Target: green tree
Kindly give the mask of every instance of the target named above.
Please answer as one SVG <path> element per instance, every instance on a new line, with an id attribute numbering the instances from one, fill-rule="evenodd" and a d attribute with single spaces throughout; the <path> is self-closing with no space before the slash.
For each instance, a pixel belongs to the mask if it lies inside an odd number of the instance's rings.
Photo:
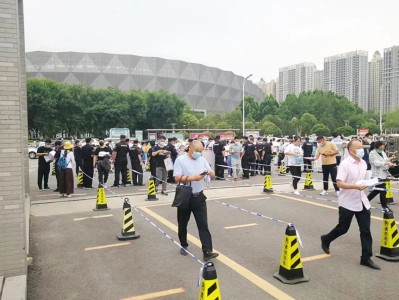
<path id="1" fill-rule="evenodd" d="M 389 131 L 392 132 L 397 132 L 399 129 L 399 109 L 397 109 L 387 113 L 386 116 L 384 124 L 384 129 Z"/>
<path id="2" fill-rule="evenodd" d="M 280 128 L 273 123 L 267 120 L 266 120 L 261 123 L 261 134 L 266 135 L 271 135 L 276 137 L 280 137 L 282 136 L 282 132 Z"/>
<path id="3" fill-rule="evenodd" d="M 183 127 L 183 125 L 186 125 L 188 129 L 189 128 L 198 128 L 200 122 L 196 116 L 190 112 L 189 111 L 183 112 L 178 123 L 181 125 L 178 127 Z"/>
<path id="4" fill-rule="evenodd" d="M 347 136 L 351 135 L 356 134 L 356 129 L 348 125 L 344 126 L 342 126 L 335 129 L 334 132 L 338 133 L 336 134 L 341 134 L 345 136 Z"/>
<path id="5" fill-rule="evenodd" d="M 301 134 L 310 134 L 312 133 L 311 130 L 316 123 L 317 125 L 317 120 L 313 114 L 307 113 L 305 113 L 301 116 L 300 121 L 300 122 L 302 126 L 302 130 Z"/>
<path id="6" fill-rule="evenodd" d="M 315 124 L 311 130 L 314 134 L 319 135 L 327 136 L 330 135 L 330 131 L 328 127 L 325 125 L 321 123 L 317 123 L 316 126 Z"/>

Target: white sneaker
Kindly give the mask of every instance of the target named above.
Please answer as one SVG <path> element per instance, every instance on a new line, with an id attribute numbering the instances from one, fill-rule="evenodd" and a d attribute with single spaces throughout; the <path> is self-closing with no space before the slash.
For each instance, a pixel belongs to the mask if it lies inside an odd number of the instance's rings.
<path id="1" fill-rule="evenodd" d="M 296 195 L 300 195 L 299 191 L 295 190 L 294 191 L 293 193 Z"/>
<path id="2" fill-rule="evenodd" d="M 229 175 L 228 174 L 228 178 L 231 178 L 233 176 Z"/>
<path id="3" fill-rule="evenodd" d="M 336 196 L 338 197 L 340 193 L 340 191 L 336 191 Z"/>
<path id="4" fill-rule="evenodd" d="M 325 190 L 323 190 L 320 194 L 320 195 L 324 195 L 323 196 L 328 194 L 329 193 Z"/>

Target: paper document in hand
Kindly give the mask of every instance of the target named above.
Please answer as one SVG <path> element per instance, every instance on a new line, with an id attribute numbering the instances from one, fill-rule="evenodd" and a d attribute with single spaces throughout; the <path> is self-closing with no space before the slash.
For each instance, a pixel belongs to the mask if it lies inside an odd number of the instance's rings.
<path id="1" fill-rule="evenodd" d="M 378 178 L 372 178 L 374 179 L 364 180 L 360 180 L 355 183 L 358 185 L 362 185 L 370 187 L 370 186 L 374 186 L 379 184 L 379 182 Z"/>

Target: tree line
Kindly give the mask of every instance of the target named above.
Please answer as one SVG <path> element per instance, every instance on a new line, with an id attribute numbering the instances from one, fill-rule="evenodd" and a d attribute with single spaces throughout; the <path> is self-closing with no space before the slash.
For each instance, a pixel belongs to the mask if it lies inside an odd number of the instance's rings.
<path id="1" fill-rule="evenodd" d="M 27 85 L 28 109 L 28 126 L 31 134 L 47 137 L 52 137 L 61 132 L 66 136 L 75 136 L 79 137 L 83 135 L 100 136 L 105 136 L 108 129 L 116 127 L 128 127 L 131 132 L 153 128 L 186 128 L 193 129 L 197 128 L 236 129 L 238 135 L 242 135 L 242 102 L 232 111 L 222 114 L 214 114 L 205 116 L 190 109 L 184 100 L 166 91 L 136 91 L 124 92 L 114 88 L 96 89 L 81 85 L 70 85 L 53 81 L 48 79 L 28 78 Z M 245 97 L 245 123 L 246 129 L 259 129 L 261 134 L 274 136 L 318 134 L 329 135 L 333 132 L 345 135 L 356 134 L 357 128 L 367 128 L 374 133 L 379 133 L 378 116 L 375 112 L 365 112 L 354 103 L 349 101 L 345 97 L 337 95 L 331 92 L 314 91 L 302 93 L 298 96 L 294 95 L 288 95 L 285 101 L 280 104 L 271 96 L 267 96 L 263 101 L 257 101 L 252 97 Z M 399 110 L 384 114 L 384 129 L 395 132 L 399 127 Z"/>

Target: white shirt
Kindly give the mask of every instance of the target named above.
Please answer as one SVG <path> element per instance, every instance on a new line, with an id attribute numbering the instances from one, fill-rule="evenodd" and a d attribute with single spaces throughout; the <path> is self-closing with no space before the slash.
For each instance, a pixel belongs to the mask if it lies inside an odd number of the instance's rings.
<path id="1" fill-rule="evenodd" d="M 178 157 L 177 158 L 174 165 L 174 171 L 173 176 L 189 176 L 198 175 L 206 171 L 208 172 L 211 171 L 211 167 L 205 158 L 201 156 L 197 160 L 190 158 L 187 153 Z M 192 193 L 197 193 L 203 191 L 205 186 L 204 183 L 204 179 L 199 181 L 195 181 L 191 182 L 192 189 L 193 189 Z M 190 186 L 190 182 L 186 184 Z"/>
<path id="2" fill-rule="evenodd" d="M 68 163 L 67 168 L 72 169 L 72 162 L 73 162 L 75 158 L 74 159 L 74 155 L 73 151 L 68 151 L 67 154 L 66 159 Z M 60 154 L 60 157 L 65 155 L 64 154 L 65 150 L 62 150 Z"/>
<path id="3" fill-rule="evenodd" d="M 338 169 L 337 179 L 349 184 L 354 184 L 360 180 L 366 180 L 367 166 L 366 162 L 362 159 L 359 161 L 355 160 L 351 155 L 342 161 Z M 367 210 L 371 208 L 370 203 L 364 191 L 360 191 L 356 189 L 341 189 L 338 198 L 339 205 L 351 211 L 363 211 L 363 204 Z"/>
<path id="4" fill-rule="evenodd" d="M 335 144 L 339 152 L 337 156 L 343 156 L 343 148 L 342 146 L 344 141 L 340 138 L 338 137 L 331 140 L 331 142 Z"/>
<path id="5" fill-rule="evenodd" d="M 291 143 L 285 149 L 284 153 L 293 153 L 301 155 L 302 156 L 299 156 L 287 155 L 288 159 L 288 161 L 287 165 L 290 166 L 301 166 L 303 163 L 303 149 L 299 146 L 297 146 Z"/>

